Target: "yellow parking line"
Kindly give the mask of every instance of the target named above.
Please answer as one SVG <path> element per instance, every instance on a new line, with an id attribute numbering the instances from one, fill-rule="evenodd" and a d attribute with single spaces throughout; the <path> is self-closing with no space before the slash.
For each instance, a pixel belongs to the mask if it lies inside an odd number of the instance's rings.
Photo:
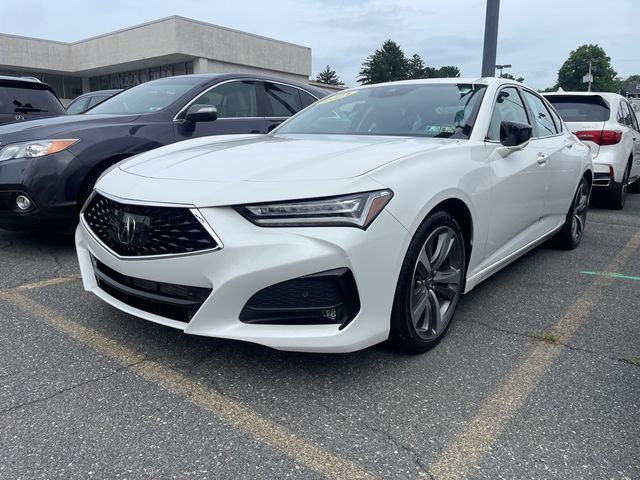
<path id="1" fill-rule="evenodd" d="M 473 420 L 447 446 L 437 461 L 429 467 L 429 471 L 435 479 L 460 479 L 467 478 L 486 452 L 504 430 L 506 426 L 536 387 L 553 362 L 562 352 L 561 347 L 540 343 L 535 345 L 532 351 L 520 367 L 509 375 L 498 392 L 494 394 L 480 410 Z M 598 276 L 587 289 L 568 309 L 552 330 L 558 337 L 560 342 L 566 342 L 584 322 L 592 308 L 599 302 L 614 279 L 606 276 Z M 640 247 L 640 233 L 636 233 L 618 253 L 604 270 L 611 272 L 619 271 L 627 261 Z"/>
<path id="2" fill-rule="evenodd" d="M 132 365 L 131 369 L 150 381 L 168 390 L 181 395 L 196 405 L 212 413 L 230 424 L 251 434 L 260 441 L 278 450 L 295 461 L 305 464 L 330 479 L 373 479 L 374 477 L 354 464 L 307 442 L 281 426 L 214 391 L 208 389 L 184 375 L 170 369 L 154 361 L 145 361 L 144 356 L 93 330 L 69 320 L 57 312 L 20 293 L 19 288 L 12 291 L 0 291 L 0 299 L 11 302 L 26 312 L 44 320 L 59 331 L 125 365 Z"/>
<path id="3" fill-rule="evenodd" d="M 80 279 L 81 278 L 79 274 L 76 275 L 52 278 L 23 285 L 16 287 L 16 290 L 22 291 L 27 290 L 32 290 L 55 285 L 71 282 L 71 281 Z"/>

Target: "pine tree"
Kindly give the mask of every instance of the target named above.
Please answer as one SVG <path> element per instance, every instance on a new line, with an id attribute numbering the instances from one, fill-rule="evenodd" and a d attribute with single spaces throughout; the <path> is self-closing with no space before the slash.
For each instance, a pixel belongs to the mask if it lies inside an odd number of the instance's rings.
<path id="1" fill-rule="evenodd" d="M 320 83 L 337 86 L 343 86 L 344 84 L 340 79 L 335 70 L 331 69 L 328 64 L 325 69 L 319 73 L 317 75 L 314 81 Z"/>
<path id="2" fill-rule="evenodd" d="M 409 62 L 405 56 L 403 51 L 396 43 L 389 39 L 383 43 L 382 48 L 377 50 L 365 60 L 359 73 L 358 82 L 364 85 L 406 79 L 408 76 L 409 66 Z"/>

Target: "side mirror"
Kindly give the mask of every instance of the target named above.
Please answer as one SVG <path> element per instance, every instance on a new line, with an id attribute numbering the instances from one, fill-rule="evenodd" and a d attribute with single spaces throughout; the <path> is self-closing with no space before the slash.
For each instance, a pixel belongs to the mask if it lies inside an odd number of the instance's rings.
<path id="1" fill-rule="evenodd" d="M 215 121 L 218 117 L 217 107 L 210 105 L 194 104 L 189 107 L 186 114 L 185 119 L 186 120 L 194 123 L 206 121 Z"/>
<path id="2" fill-rule="evenodd" d="M 502 121 L 500 128 L 500 142 L 503 146 L 508 147 L 513 150 L 518 150 L 524 148 L 528 143 L 532 137 L 532 126 L 527 124 L 509 121 Z"/>

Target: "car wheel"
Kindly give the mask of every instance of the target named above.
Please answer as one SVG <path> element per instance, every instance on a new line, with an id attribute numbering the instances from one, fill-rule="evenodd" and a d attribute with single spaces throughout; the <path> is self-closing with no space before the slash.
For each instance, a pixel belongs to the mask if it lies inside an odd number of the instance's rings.
<path id="1" fill-rule="evenodd" d="M 400 349 L 408 353 L 422 353 L 433 347 L 443 336 L 450 324 L 463 289 L 466 259 L 465 254 L 465 246 L 461 230 L 455 218 L 445 211 L 437 211 L 429 216 L 420 226 L 409 247 L 402 266 L 395 295 L 391 321 L 390 340 Z"/>
<path id="2" fill-rule="evenodd" d="M 556 235 L 554 240 L 557 247 L 568 250 L 575 249 L 579 244 L 583 235 L 587 217 L 587 209 L 589 198 L 589 186 L 586 178 L 582 177 L 579 184 L 568 212 L 563 227 Z"/>
<path id="3" fill-rule="evenodd" d="M 631 164 L 629 163 L 626 168 L 622 180 L 621 184 L 616 184 L 610 193 L 609 206 L 613 209 L 618 210 L 622 210 L 626 202 L 627 193 L 628 189 L 628 183 L 630 172 Z"/>

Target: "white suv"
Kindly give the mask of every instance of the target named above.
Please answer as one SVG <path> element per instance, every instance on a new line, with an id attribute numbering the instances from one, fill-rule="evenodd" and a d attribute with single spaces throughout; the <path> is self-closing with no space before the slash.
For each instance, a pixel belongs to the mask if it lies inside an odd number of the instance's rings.
<path id="1" fill-rule="evenodd" d="M 611 93 L 587 92 L 555 92 L 543 94 L 556 109 L 572 132 L 581 140 L 591 147 L 594 167 L 594 187 L 608 190 L 606 194 L 610 208 L 623 209 L 628 191 L 640 191 L 640 129 L 634 109 L 625 97 Z"/>

